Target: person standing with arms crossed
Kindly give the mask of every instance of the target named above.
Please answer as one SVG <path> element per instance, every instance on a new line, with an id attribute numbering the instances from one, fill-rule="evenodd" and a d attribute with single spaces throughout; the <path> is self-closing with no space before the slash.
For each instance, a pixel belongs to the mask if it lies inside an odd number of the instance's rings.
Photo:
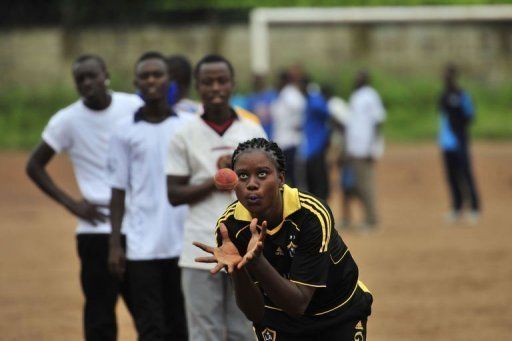
<path id="1" fill-rule="evenodd" d="M 186 211 L 185 206 L 173 207 L 167 201 L 165 169 L 169 141 L 190 114 L 185 114 L 181 117 L 168 105 L 166 96 L 169 85 L 169 76 L 165 57 L 157 52 L 146 52 L 136 62 L 134 83 L 145 102 L 144 106 L 120 124 L 110 140 L 108 164 L 109 172 L 109 181 L 112 188 L 111 210 L 112 234 L 111 232 L 109 264 L 113 273 L 122 278 L 125 272 L 130 283 L 130 298 L 139 341 L 167 340 L 172 341 L 187 341 L 187 332 L 178 260 L 182 247 L 184 215 Z M 126 256 L 121 241 L 121 228 L 123 224 L 126 235 Z"/>
<path id="2" fill-rule="evenodd" d="M 473 105 L 469 94 L 460 87 L 457 80 L 458 74 L 457 68 L 453 65 L 448 65 L 444 72 L 444 89 L 440 96 L 439 101 L 440 121 L 439 144 L 443 154 L 446 176 L 449 187 L 452 200 L 452 210 L 447 217 L 449 222 L 456 222 L 462 215 L 463 204 L 468 201 L 470 211 L 467 218 L 470 223 L 476 224 L 479 218 L 480 206 L 479 197 L 472 170 L 469 146 L 469 127 L 475 117 Z"/>
<path id="3" fill-rule="evenodd" d="M 328 206 L 316 197 L 284 184 L 286 167 L 284 154 L 276 144 L 259 137 L 240 144 L 232 155 L 232 167 L 238 176 L 239 181 L 235 188 L 238 200 L 229 206 L 218 220 L 216 232 L 217 247 L 208 246 L 202 243 L 194 243 L 197 247 L 213 255 L 208 257 L 198 257 L 195 261 L 203 263 L 217 263 L 210 273 L 214 274 L 225 268 L 233 280 L 237 305 L 253 323 L 257 339 L 263 341 L 283 341 L 366 340 L 367 320 L 371 312 L 372 296 L 364 284 L 360 281 L 358 268 L 348 248 L 335 229 L 333 216 Z"/>
<path id="4" fill-rule="evenodd" d="M 26 170 L 33 182 L 44 192 L 78 218 L 77 245 L 81 265 L 80 278 L 85 300 L 83 321 L 84 325 L 84 335 L 86 340 L 117 340 L 117 330 L 115 308 L 118 296 L 121 292 L 129 310 L 131 306 L 127 300 L 127 289 L 126 282 L 111 275 L 107 264 L 110 227 L 108 206 L 110 199 L 110 188 L 107 182 L 107 158 L 108 142 L 113 130 L 120 120 L 136 111 L 143 103 L 137 95 L 108 91 L 109 76 L 106 66 L 101 57 L 94 55 L 82 55 L 73 62 L 72 71 L 75 84 L 81 99 L 59 111 L 52 117 L 42 133 L 42 141 L 35 149 L 29 159 Z M 66 152 L 71 159 L 82 198 L 78 200 L 73 198 L 57 185 L 46 171 L 46 167 L 56 153 Z"/>
<path id="5" fill-rule="evenodd" d="M 174 205 L 189 204 L 189 210 L 185 223 L 183 251 L 179 263 L 182 268 L 182 287 L 184 292 L 190 340 L 199 341 L 240 341 L 253 339 L 249 323 L 237 306 L 232 294 L 233 287 L 226 273 L 213 278 L 209 273 L 207 265 L 195 263 L 194 259 L 200 255 L 200 251 L 192 245 L 193 240 L 211 244 L 214 240 L 213 234 L 217 218 L 224 211 L 225 207 L 235 199 L 232 191 L 221 191 L 216 189 L 213 178 L 218 169 L 230 166 L 232 152 L 240 142 L 252 137 L 264 137 L 265 134 L 261 126 L 235 111 L 228 103 L 235 85 L 233 68 L 230 62 L 222 56 L 214 55 L 207 55 L 199 61 L 195 68 L 194 75 L 197 89 L 204 108 L 204 113 L 192 119 L 174 136 L 169 146 L 167 173 L 168 195 L 169 201 Z"/>

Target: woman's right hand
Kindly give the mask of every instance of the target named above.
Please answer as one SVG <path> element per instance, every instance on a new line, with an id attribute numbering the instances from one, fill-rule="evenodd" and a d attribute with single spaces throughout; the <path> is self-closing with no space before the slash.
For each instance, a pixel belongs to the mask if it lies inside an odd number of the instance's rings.
<path id="1" fill-rule="evenodd" d="M 195 259 L 196 262 L 205 263 L 218 263 L 210 272 L 214 274 L 218 272 L 223 268 L 226 268 L 227 272 L 231 274 L 235 270 L 242 259 L 236 247 L 230 239 L 228 233 L 226 226 L 221 222 L 220 231 L 222 238 L 222 245 L 219 247 L 213 247 L 197 242 L 193 242 L 193 245 L 212 255 L 208 257 L 200 257 Z"/>

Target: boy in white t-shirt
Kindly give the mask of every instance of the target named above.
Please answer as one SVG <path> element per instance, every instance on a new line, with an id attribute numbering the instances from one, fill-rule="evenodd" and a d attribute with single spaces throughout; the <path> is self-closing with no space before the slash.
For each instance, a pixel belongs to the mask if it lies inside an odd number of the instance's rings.
<path id="1" fill-rule="evenodd" d="M 110 229 L 108 206 L 110 199 L 110 188 L 106 180 L 107 174 L 107 157 L 108 141 L 114 128 L 124 117 L 132 115 L 143 103 L 138 96 L 109 91 L 107 87 L 109 83 L 109 76 L 104 61 L 97 55 L 83 55 L 75 60 L 72 67 L 74 80 L 81 99 L 59 111 L 51 118 L 42 135 L 42 142 L 36 147 L 27 164 L 27 173 L 37 186 L 54 200 L 63 206 L 74 215 L 79 218 L 77 232 L 77 246 L 81 264 L 80 278 L 85 299 L 84 312 L 84 334 L 86 340 L 116 340 L 117 334 L 115 308 L 118 294 L 122 293 L 126 303 L 126 283 L 110 275 L 107 264 L 108 244 Z M 71 159 L 82 198 L 78 200 L 73 198 L 57 185 L 46 171 L 46 167 L 56 153 L 66 152 Z"/>
<path id="2" fill-rule="evenodd" d="M 186 206 L 171 207 L 167 199 L 165 168 L 169 141 L 190 114 L 185 113 L 179 116 L 168 105 L 166 96 L 169 86 L 169 76 L 164 56 L 157 52 L 147 52 L 140 57 L 136 64 L 134 83 L 138 89 L 145 103 L 134 115 L 118 126 L 111 139 L 109 153 L 109 179 L 112 190 L 111 208 L 112 216 L 112 229 L 109 262 L 112 271 L 122 277 L 125 271 L 130 284 L 130 297 L 139 341 L 167 340 L 172 341 L 188 340 L 178 261 L 182 247 L 183 220 Z M 126 257 L 121 242 L 121 224 L 126 234 Z"/>
<path id="3" fill-rule="evenodd" d="M 195 241 L 208 244 L 215 243 L 214 233 L 217 219 L 236 198 L 232 192 L 220 191 L 215 188 L 213 177 L 219 168 L 230 167 L 232 153 L 240 143 L 254 137 L 266 137 L 263 128 L 243 114 L 238 114 L 229 105 L 229 99 L 234 87 L 234 74 L 232 66 L 224 57 L 210 54 L 197 63 L 194 74 L 196 85 L 204 107 L 204 114 L 193 118 L 174 136 L 169 147 L 167 171 L 169 201 L 174 205 L 189 204 L 189 210 L 185 223 L 183 251 L 180 260 L 182 271 L 182 284 L 185 300 L 190 340 L 222 341 L 227 340 L 254 340 L 249 322 L 236 305 L 231 282 L 226 273 L 221 276 L 210 276 L 208 264 L 195 263 L 194 258 L 202 256 L 201 251 L 191 244 Z"/>

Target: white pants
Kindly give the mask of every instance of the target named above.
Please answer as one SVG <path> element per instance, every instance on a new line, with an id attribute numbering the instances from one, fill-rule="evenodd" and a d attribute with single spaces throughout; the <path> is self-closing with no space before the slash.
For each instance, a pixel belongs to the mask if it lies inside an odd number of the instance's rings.
<path id="1" fill-rule="evenodd" d="M 221 272 L 214 275 L 210 275 L 209 271 L 189 268 L 182 268 L 182 289 L 184 294 L 189 336 L 189 340 L 194 341 L 235 341 L 254 340 L 254 334 L 252 330 L 251 323 L 239 309 L 236 303 L 233 286 L 229 277 L 226 272 Z"/>

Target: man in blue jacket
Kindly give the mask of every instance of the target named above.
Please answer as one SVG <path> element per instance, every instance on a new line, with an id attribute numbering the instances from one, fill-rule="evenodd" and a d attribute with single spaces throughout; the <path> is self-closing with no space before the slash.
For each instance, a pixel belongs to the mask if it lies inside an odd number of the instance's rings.
<path id="1" fill-rule="evenodd" d="M 303 129 L 303 139 L 300 151 L 301 156 L 306 162 L 306 171 L 305 178 L 308 191 L 314 195 L 326 201 L 329 194 L 329 185 L 327 168 L 326 163 L 326 155 L 329 139 L 329 131 L 327 123 L 329 118 L 327 103 L 320 90 L 314 85 L 308 86 L 308 79 L 302 81 L 302 90 L 306 98 L 305 118 Z"/>
<path id="2" fill-rule="evenodd" d="M 479 215 L 480 207 L 479 198 L 472 172 L 469 148 L 469 127 L 474 118 L 474 110 L 470 96 L 459 86 L 457 81 L 458 71 L 454 65 L 448 65 L 445 70 L 444 75 L 444 79 L 445 87 L 439 99 L 440 122 L 439 143 L 443 154 L 447 180 L 452 198 L 452 210 L 447 218 L 453 222 L 460 218 L 464 204 L 467 201 L 471 210 L 468 216 L 468 220 L 475 224 Z"/>

